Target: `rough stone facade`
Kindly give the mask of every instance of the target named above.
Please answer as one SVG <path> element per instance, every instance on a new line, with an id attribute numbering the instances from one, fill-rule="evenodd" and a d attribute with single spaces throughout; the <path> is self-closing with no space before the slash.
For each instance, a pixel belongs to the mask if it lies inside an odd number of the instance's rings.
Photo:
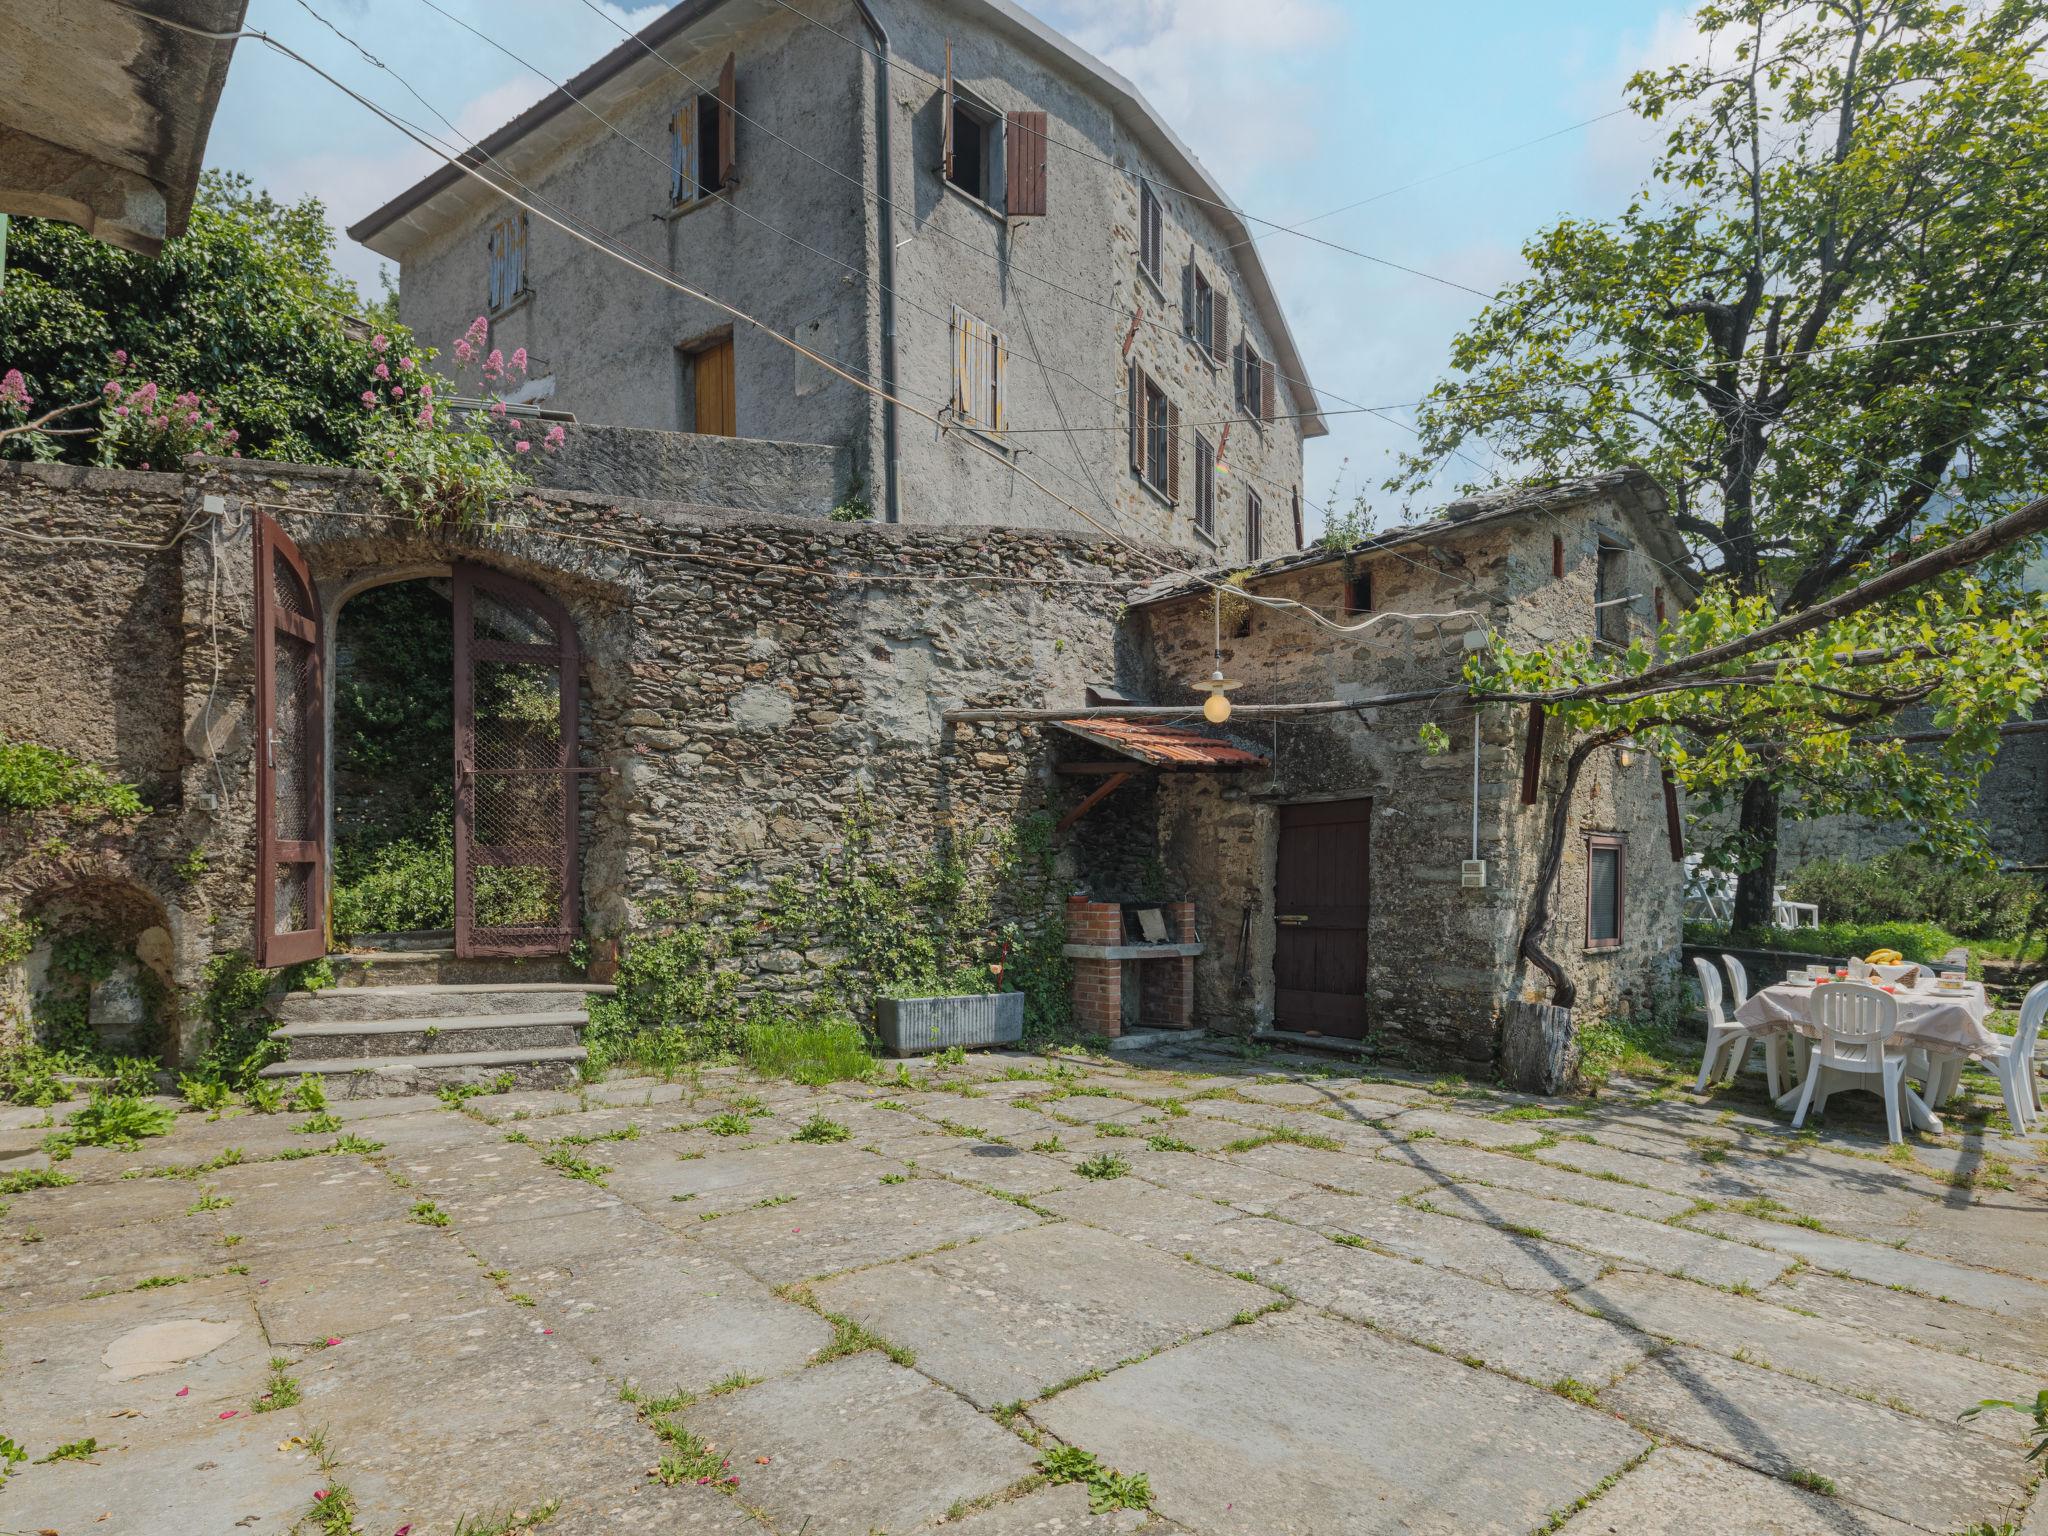
<path id="1" fill-rule="evenodd" d="M 1526 711 L 1488 706 L 1477 712 L 1457 698 L 1468 635 L 1494 627 L 1524 646 L 1590 635 L 1599 545 L 1624 541 L 1630 626 L 1644 633 L 1658 603 L 1689 595 L 1658 561 L 1661 499 L 1644 476 L 1621 476 L 1515 510 L 1475 504 L 1414 542 L 1296 565 L 1252 581 L 1258 595 L 1292 599 L 1351 625 L 1370 616 L 1347 613 L 1347 581 L 1368 576 L 1374 609 L 1390 616 L 1358 634 L 1306 636 L 1299 617 L 1264 609 L 1224 628 L 1222 661 L 1238 705 L 1357 699 L 1432 687 L 1446 690 L 1441 707 L 1403 706 L 1262 722 L 1240 715 L 1231 732 L 1271 753 L 1270 772 L 1165 775 L 1158 793 L 1159 840 L 1174 893 L 1193 897 L 1206 950 L 1197 965 L 1197 1016 L 1255 1027 L 1272 1022 L 1279 807 L 1369 797 L 1371 893 L 1367 935 L 1370 1044 L 1483 1071 L 1493 1066 L 1504 1004 L 1549 998 L 1548 980 L 1522 963 L 1516 950 L 1569 746 L 1553 730 L 1543 753 L 1543 789 L 1535 806 L 1520 804 Z M 1576 983 L 1581 1014 L 1594 1016 L 1642 1002 L 1677 963 L 1684 876 L 1669 850 L 1660 775 L 1652 759 L 1607 750 L 1590 760 L 1580 779 L 1545 946 Z M 1193 596 L 1141 607 L 1153 672 L 1149 696 L 1162 702 L 1199 701 L 1188 684 L 1209 674 L 1215 624 L 1210 600 Z M 1626 841 L 1623 944 L 1599 951 L 1585 947 L 1587 833 L 1617 833 Z M 1476 797 L 1477 852 L 1489 868 L 1484 889 L 1461 887 L 1461 863 L 1473 854 Z M 1425 720 L 1441 724 L 1451 749 L 1431 756 L 1418 735 Z M 1398 614 L 1442 615 L 1417 623 Z"/>
<path id="2" fill-rule="evenodd" d="M 1011 824 L 1056 794 L 1044 738 L 1015 726 L 949 728 L 939 717 L 952 705 L 1043 706 L 1119 671 L 1116 611 L 1147 567 L 1124 546 L 1034 530 L 915 530 L 549 492 L 525 498 L 492 531 L 425 531 L 385 516 L 363 477 L 333 469 L 211 462 L 187 477 L 11 465 L 0 467 L 0 523 L 10 558 L 0 564 L 0 734 L 64 749 L 145 785 L 155 811 L 130 828 L 0 822 L 0 910 L 38 912 L 59 901 L 122 910 L 120 943 L 160 926 L 170 937 L 169 979 L 190 991 L 213 954 L 251 948 L 255 916 L 252 516 L 266 513 L 300 546 L 319 591 L 327 635 L 351 595 L 383 581 L 441 574 L 463 559 L 527 578 L 568 606 L 583 643 L 581 762 L 596 769 L 583 790 L 582 914 L 594 935 L 624 933 L 682 865 L 714 884 L 756 882 L 813 869 L 841 840 L 843 814 L 865 793 L 882 809 L 891 847 L 929 851 L 943 834 Z M 1113 838 L 1074 848 L 1068 879 L 1123 878 L 1143 857 Z M 744 957 L 750 975 L 794 975 L 803 957 L 761 950 Z M 173 1046 L 188 1058 L 199 1042 L 189 1006 Z"/>
<path id="3" fill-rule="evenodd" d="M 882 201 L 873 62 L 856 8 L 827 2 L 811 26 L 785 8 L 698 5 L 705 20 L 661 41 L 664 64 L 627 42 L 618 69 L 599 64 L 577 92 L 618 131 L 572 107 L 515 124 L 485 143 L 543 205 L 760 320 L 756 328 L 618 261 L 534 213 L 526 217 L 525 293 L 492 320 L 494 345 L 527 348 L 549 404 L 596 423 L 651 430 L 635 480 L 658 482 L 678 466 L 651 431 L 694 432 L 693 350 L 729 336 L 734 347 L 736 430 L 744 437 L 837 447 L 841 489 L 885 515 L 883 406 L 876 397 L 777 340 L 791 338 L 861 379 L 881 385 L 895 352 L 901 521 L 920 524 L 986 523 L 1090 531 L 1074 505 L 1125 535 L 1233 565 L 1246 562 L 1251 495 L 1261 504 L 1261 554 L 1296 548 L 1303 434 L 1323 431 L 1315 400 L 1247 232 L 1191 157 L 1120 78 L 1008 5 L 911 0 L 889 7 L 889 193 Z M 402 265 L 401 316 L 425 342 L 445 347 L 485 306 L 491 229 L 520 211 L 475 182 L 457 182 L 408 207 L 410 192 L 351 231 Z M 963 193 L 942 176 L 942 77 L 949 60 L 960 93 L 994 113 L 1044 111 L 1050 145 L 1046 214 L 1021 220 Z M 714 83 L 729 52 L 735 62 L 737 186 L 678 210 L 669 201 L 669 123 L 695 87 Z M 1007 351 L 1004 436 L 931 423 L 955 403 L 955 307 L 995 330 Z M 1158 380 L 1181 413 L 1179 500 L 1157 493 L 1130 469 L 1125 374 L 1134 365 Z M 1182 271 L 1192 256 L 1227 301 L 1227 337 L 1214 360 L 1194 343 L 1183 307 Z M 1280 370 L 1274 421 L 1258 423 L 1235 407 L 1230 347 L 1242 339 Z M 1213 536 L 1195 526 L 1195 431 L 1216 446 L 1231 423 Z M 1158 281 L 1139 270 L 1140 179 L 1159 187 L 1163 208 Z M 882 248 L 894 274 L 882 291 Z"/>

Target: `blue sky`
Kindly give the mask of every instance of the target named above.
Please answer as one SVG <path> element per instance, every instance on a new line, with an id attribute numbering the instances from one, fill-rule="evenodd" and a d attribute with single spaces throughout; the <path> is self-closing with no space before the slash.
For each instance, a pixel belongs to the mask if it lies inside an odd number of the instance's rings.
<path id="1" fill-rule="evenodd" d="M 1685 9 L 1648 0 L 1573 0 L 1569 6 L 1514 0 L 1462 0 L 1448 5 L 1346 0 L 1026 0 L 1030 8 L 1133 79 L 1248 213 L 1290 224 L 1611 110 L 1632 70 L 1692 52 Z M 1655 150 L 1655 134 L 1624 114 L 1311 225 L 1324 238 L 1485 291 L 1518 274 L 1521 242 L 1558 215 L 1607 216 L 1622 208 Z M 1481 302 L 1471 294 L 1274 232 L 1260 244 L 1316 386 L 1365 406 L 1414 401 L 1442 370 L 1450 339 Z M 323 82 L 255 43 L 238 48 L 214 127 L 208 163 L 245 172 L 278 196 L 320 195 L 339 230 L 436 163 Z M 469 135 L 496 127 L 547 91 L 545 83 L 414 0 L 312 0 L 317 7 L 400 73 Z M 561 79 L 606 51 L 619 35 L 575 0 L 436 0 Z M 1378 488 L 1411 435 L 1398 425 L 1359 414 L 1331 417 L 1331 435 L 1310 444 L 1305 490 L 1312 509 L 1364 493 L 1381 525 L 1400 520 L 1398 499 Z M 383 104 L 416 116 L 416 104 L 291 0 L 252 0 L 248 18 Z M 374 295 L 378 258 L 340 237 L 341 264 Z M 643 26 L 662 6 L 611 5 L 620 20 Z"/>

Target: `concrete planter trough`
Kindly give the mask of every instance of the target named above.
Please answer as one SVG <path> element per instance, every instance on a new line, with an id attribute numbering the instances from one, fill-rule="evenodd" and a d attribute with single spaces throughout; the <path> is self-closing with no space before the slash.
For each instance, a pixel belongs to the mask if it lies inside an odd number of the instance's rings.
<path id="1" fill-rule="evenodd" d="M 1025 996 L 1021 991 L 967 996 L 916 998 L 878 998 L 875 1003 L 876 1031 L 884 1049 L 896 1057 L 940 1051 L 956 1045 L 969 1048 L 1014 1044 L 1022 1038 Z"/>

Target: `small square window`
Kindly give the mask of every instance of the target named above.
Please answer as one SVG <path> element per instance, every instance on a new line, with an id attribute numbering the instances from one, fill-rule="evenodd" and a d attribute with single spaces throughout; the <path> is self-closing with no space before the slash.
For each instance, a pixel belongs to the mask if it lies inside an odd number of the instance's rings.
<path id="1" fill-rule="evenodd" d="M 1586 945 L 1587 949 L 1617 949 L 1623 941 L 1625 908 L 1625 842 L 1616 834 L 1593 833 L 1586 836 L 1587 872 Z"/>
<path id="2" fill-rule="evenodd" d="M 1595 636 L 1602 642 L 1625 647 L 1629 639 L 1629 615 L 1633 597 L 1628 588 L 1628 552 L 1626 548 L 1603 541 L 1598 547 L 1595 577 Z"/>
<path id="3" fill-rule="evenodd" d="M 1355 573 L 1347 583 L 1346 596 L 1347 611 L 1352 614 L 1372 613 L 1373 609 L 1373 589 L 1372 576 L 1370 570 L 1363 570 Z"/>

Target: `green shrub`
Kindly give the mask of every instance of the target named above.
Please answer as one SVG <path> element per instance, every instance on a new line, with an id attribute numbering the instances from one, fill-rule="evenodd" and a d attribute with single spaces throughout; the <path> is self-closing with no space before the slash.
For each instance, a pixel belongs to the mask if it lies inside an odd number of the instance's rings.
<path id="1" fill-rule="evenodd" d="M 102 770 L 60 751 L 29 742 L 0 740 L 0 818 L 46 809 L 60 809 L 78 821 L 108 817 L 119 819 L 140 815 L 146 809 L 135 786 L 114 781 Z"/>
<path id="2" fill-rule="evenodd" d="M 175 1112 L 167 1106 L 149 1103 L 136 1096 L 96 1091 L 86 1105 L 72 1114 L 62 1135 L 65 1140 L 76 1145 L 94 1145 L 126 1150 L 138 1145 L 142 1139 L 167 1134 L 175 1122 Z"/>
<path id="3" fill-rule="evenodd" d="M 1928 923 L 1970 939 L 2012 939 L 2030 932 L 2048 914 L 2039 883 L 2026 876 L 1946 865 L 1922 855 L 1900 850 L 1865 861 L 1822 859 L 1802 867 L 1786 886 L 1790 899 L 1815 903 L 1829 923 L 1870 924 L 1897 922 Z"/>
<path id="4" fill-rule="evenodd" d="M 365 854 L 355 855 L 339 849 L 332 899 L 332 923 L 336 934 L 386 933 L 451 927 L 454 914 L 454 882 L 452 832 L 444 822 L 429 839 L 397 839 Z"/>
<path id="5" fill-rule="evenodd" d="M 265 1008 L 273 977 L 255 967 L 246 952 L 238 950 L 215 954 L 203 969 L 202 1011 L 209 1025 L 208 1040 L 194 1075 L 218 1079 L 236 1088 L 246 1088 L 262 1067 L 282 1057 L 284 1047 L 268 1038 L 272 1025 Z"/>
<path id="6" fill-rule="evenodd" d="M 873 1075 L 877 1066 L 862 1027 L 849 1016 L 821 1005 L 810 1005 L 797 1013 L 756 1005 L 743 1029 L 742 1054 L 756 1071 L 817 1087 L 838 1081 L 863 1081 Z"/>
<path id="7" fill-rule="evenodd" d="M 742 1047 L 738 974 L 723 967 L 729 951 L 723 936 L 704 922 L 686 921 L 674 927 L 635 936 L 624 943 L 613 996 L 592 999 L 584 1039 L 593 1056 L 618 1060 L 636 1037 L 679 1028 L 693 1033 L 693 1054 L 700 1056 L 736 1052 Z"/>
<path id="8" fill-rule="evenodd" d="M 1908 962 L 1935 964 L 1952 949 L 1968 947 L 1965 941 L 1932 923 L 1912 922 L 1857 923 L 1832 921 L 1815 927 L 1773 928 L 1732 933 L 1718 925 L 1688 921 L 1685 925 L 1685 941 L 1695 945 L 1766 949 L 1816 954 L 1836 958 L 1860 958 L 1880 949 L 1896 949 Z M 1973 952 L 1968 969 L 1972 976 L 1981 975 L 1981 963 Z"/>

